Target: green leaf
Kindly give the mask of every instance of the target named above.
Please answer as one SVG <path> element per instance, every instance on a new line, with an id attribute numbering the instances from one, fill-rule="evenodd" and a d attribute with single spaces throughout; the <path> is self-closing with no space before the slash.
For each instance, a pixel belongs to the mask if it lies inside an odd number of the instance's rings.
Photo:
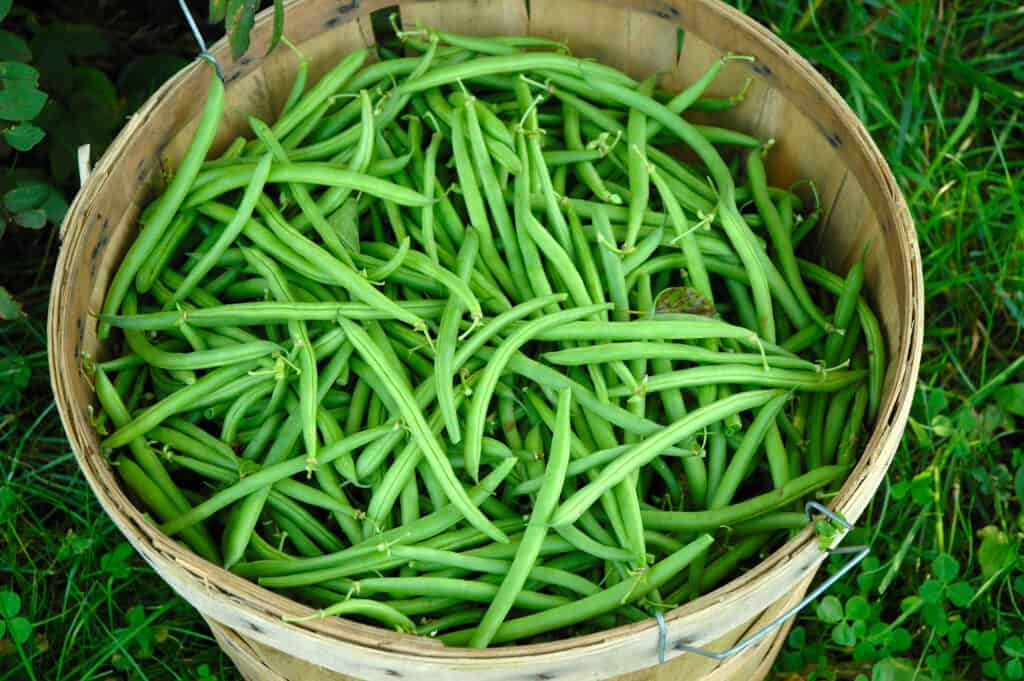
<path id="1" fill-rule="evenodd" d="M 96 24 L 85 23 L 81 24 L 62 22 L 55 22 L 45 26 L 36 36 L 33 40 L 32 47 L 36 54 L 48 50 L 58 50 L 69 56 L 78 57 L 92 57 L 110 54 L 112 45 L 110 38 L 107 32 Z"/>
<path id="2" fill-rule="evenodd" d="M 991 658 L 994 654 L 997 641 L 997 633 L 993 630 L 980 631 L 975 629 L 970 629 L 965 636 L 965 641 L 983 658 Z"/>
<path id="3" fill-rule="evenodd" d="M 707 316 L 714 316 L 716 311 L 712 303 L 710 302 L 694 288 L 686 286 L 667 287 L 659 292 L 655 301 L 655 313 L 686 313 Z"/>
<path id="4" fill-rule="evenodd" d="M 11 61 L 26 62 L 31 60 L 33 55 L 28 45 L 23 39 L 11 32 L 4 30 L 0 30 L 0 61 Z"/>
<path id="5" fill-rule="evenodd" d="M 892 631 L 887 638 L 887 644 L 891 651 L 896 652 L 902 652 L 909 649 L 912 644 L 912 638 L 909 632 L 905 629 L 901 627 Z"/>
<path id="6" fill-rule="evenodd" d="M 977 532 L 982 541 L 978 551 L 978 559 L 982 569 L 982 573 L 985 578 L 989 578 L 1012 563 L 1016 554 L 1015 547 L 1011 544 L 1009 536 L 996 526 L 988 525 Z"/>
<path id="7" fill-rule="evenodd" d="M 0 0 L 0 21 L 2 21 L 8 14 L 12 7 L 13 0 Z"/>
<path id="8" fill-rule="evenodd" d="M 33 67 L 27 64 L 15 61 L 4 61 L 0 63 L 0 80 L 12 82 L 27 83 L 34 87 L 38 85 L 39 79 L 39 72 Z"/>
<path id="9" fill-rule="evenodd" d="M 47 95 L 34 87 L 19 84 L 13 85 L 9 83 L 7 88 L 0 92 L 0 119 L 12 121 L 22 121 L 34 119 L 42 110 L 47 101 Z"/>
<path id="10" fill-rule="evenodd" d="M 929 579 L 922 583 L 918 589 L 918 593 L 926 603 L 940 603 L 943 597 L 943 584 L 937 580 L 933 579 Z"/>
<path id="11" fill-rule="evenodd" d="M 925 603 L 920 610 L 922 620 L 929 626 L 936 629 L 938 634 L 943 634 L 948 627 L 948 619 L 946 611 L 941 603 Z"/>
<path id="12" fill-rule="evenodd" d="M 951 603 L 958 607 L 966 607 L 971 601 L 975 594 L 975 589 L 965 582 L 957 582 L 950 585 L 947 590 L 947 594 Z"/>
<path id="13" fill-rule="evenodd" d="M 993 395 L 997 404 L 1005 411 L 1014 415 L 1024 417 L 1024 383 L 1015 383 L 1013 384 L 1005 385 L 994 391 Z"/>
<path id="14" fill-rule="evenodd" d="M 4 486 L 0 487 L 0 516 L 2 516 L 8 509 L 13 508 L 14 504 L 18 501 L 18 497 L 14 491 L 10 486 L 5 484 Z"/>
<path id="15" fill-rule="evenodd" d="M 872 671 L 871 681 L 920 681 L 917 671 L 917 666 L 914 661 L 903 658 L 887 658 L 878 662 L 873 666 Z"/>
<path id="16" fill-rule="evenodd" d="M 856 641 L 856 635 L 849 623 L 844 621 L 837 624 L 832 630 L 831 637 L 835 643 L 842 646 L 851 647 L 855 645 Z"/>
<path id="17" fill-rule="evenodd" d="M 284 34 L 285 18 L 283 0 L 274 0 L 273 32 L 271 41 L 267 53 L 270 54 L 280 41 Z"/>
<path id="18" fill-rule="evenodd" d="M 126 542 L 121 542 L 111 551 L 104 554 L 101 559 L 100 566 L 102 571 L 108 573 L 111 578 L 116 579 L 126 579 L 130 574 L 130 568 L 128 561 L 133 552 L 131 545 Z"/>
<path id="19" fill-rule="evenodd" d="M 1007 654 L 1016 657 L 1024 657 L 1024 640 L 1019 636 L 1013 636 L 1005 641 L 1002 645 L 1003 651 Z"/>
<path id="20" fill-rule="evenodd" d="M 855 661 L 862 662 L 870 661 L 877 658 L 877 652 L 874 644 L 869 641 L 862 640 L 856 644 L 853 653 L 853 657 Z"/>
<path id="21" fill-rule="evenodd" d="M 237 60 L 246 52 L 249 46 L 251 29 L 254 23 L 255 16 L 258 6 L 258 0 L 228 0 L 225 20 L 227 32 L 232 49 L 233 58 Z"/>
<path id="22" fill-rule="evenodd" d="M 845 608 L 845 612 L 848 619 L 866 621 L 871 617 L 871 608 L 866 598 L 859 596 L 854 596 L 847 600 Z"/>
<path id="23" fill-rule="evenodd" d="M 52 223 L 57 224 L 62 221 L 68 209 L 68 205 L 62 194 L 51 186 L 50 191 L 47 198 L 40 207 L 46 214 L 48 220 Z"/>
<path id="24" fill-rule="evenodd" d="M 4 287 L 0 287 L 0 320 L 4 320 L 9 321 L 18 318 L 22 313 L 22 309 L 20 303 L 12 297 L 10 293 Z"/>
<path id="25" fill-rule="evenodd" d="M 34 209 L 17 213 L 14 217 L 16 223 L 28 229 L 40 229 L 45 225 L 47 220 L 46 213 L 40 209 Z"/>
<path id="26" fill-rule="evenodd" d="M 828 623 L 836 623 L 842 621 L 843 617 L 843 608 L 839 599 L 834 596 L 826 596 L 817 606 L 817 611 L 819 618 Z"/>
<path id="27" fill-rule="evenodd" d="M 14 213 L 39 207 L 48 196 L 50 192 L 49 186 L 43 183 L 34 182 L 20 185 L 8 191 L 3 198 L 4 207 L 9 211 Z"/>
<path id="28" fill-rule="evenodd" d="M 151 55 L 140 55 L 132 59 L 119 73 L 116 83 L 116 90 L 124 100 L 124 109 L 126 113 L 134 112 L 161 85 L 178 71 L 187 65 L 188 61 L 176 55 L 164 54 L 155 54 Z"/>
<path id="29" fill-rule="evenodd" d="M 1015 484 L 1014 482 L 1015 491 L 1018 501 L 1023 508 L 1024 506 L 1024 465 L 1020 465 L 1015 476 Z"/>
<path id="30" fill-rule="evenodd" d="M 227 7 L 227 0 L 210 0 L 209 5 L 209 9 L 208 22 L 212 24 L 220 23 L 224 21 Z"/>
<path id="31" fill-rule="evenodd" d="M 11 638 L 16 644 L 23 644 L 28 641 L 31 636 L 32 624 L 29 620 L 23 617 L 15 617 L 7 622 Z"/>
<path id="32" fill-rule="evenodd" d="M 3 135 L 8 144 L 16 150 L 22 152 L 29 151 L 44 138 L 45 132 L 40 128 L 29 123 L 21 123 L 4 131 Z"/>
<path id="33" fill-rule="evenodd" d="M 990 678 L 997 679 L 1001 677 L 1001 669 L 999 664 L 993 660 L 988 660 L 983 664 L 982 668 L 984 675 Z"/>
<path id="34" fill-rule="evenodd" d="M 21 600 L 19 595 L 11 591 L 0 591 L 0 617 L 13 618 L 21 611 Z"/>
<path id="35" fill-rule="evenodd" d="M 1010 681 L 1018 681 L 1024 677 L 1024 666 L 1020 658 L 1014 658 L 1007 662 L 1005 666 L 1005 670 L 1006 678 Z"/>
<path id="36" fill-rule="evenodd" d="M 958 576 L 960 567 L 958 562 L 953 556 L 943 553 L 933 560 L 932 565 L 933 574 L 943 583 L 948 584 Z"/>

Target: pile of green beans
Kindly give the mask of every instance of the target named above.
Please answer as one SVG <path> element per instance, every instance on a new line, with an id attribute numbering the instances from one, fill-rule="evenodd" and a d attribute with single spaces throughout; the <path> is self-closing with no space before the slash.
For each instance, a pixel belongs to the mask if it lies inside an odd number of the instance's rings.
<path id="1" fill-rule="evenodd" d="M 422 29 L 400 34 L 401 50 L 354 51 L 307 90 L 305 62 L 276 122 L 249 117 L 250 129 L 214 158 L 210 152 L 225 105 L 224 85 L 213 76 L 192 144 L 166 188 L 140 216 L 140 231 L 109 286 L 98 332 L 115 353 L 89 364 L 100 408 L 93 421 L 124 483 L 163 530 L 208 560 L 317 609 L 311 617 L 339 615 L 474 647 L 576 635 L 647 618 L 706 593 L 805 525 L 800 504 L 841 485 L 879 404 L 885 360 L 879 324 L 862 294 L 863 261 L 841 277 L 797 254 L 822 213 L 811 194 L 768 185 L 765 163 L 771 144 L 740 132 L 688 123 L 687 110 L 718 111 L 742 100 L 705 95 L 727 56 L 681 93 L 669 93 L 599 63 L 574 57 L 560 44 L 533 37 L 475 38 Z"/>

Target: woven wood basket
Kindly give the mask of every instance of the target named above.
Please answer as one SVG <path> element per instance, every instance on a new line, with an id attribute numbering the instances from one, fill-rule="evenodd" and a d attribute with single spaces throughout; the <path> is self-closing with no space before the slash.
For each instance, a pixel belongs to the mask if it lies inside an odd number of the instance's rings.
<path id="1" fill-rule="evenodd" d="M 281 616 L 309 614 L 308 608 L 226 572 L 161 534 L 128 499 L 98 446 L 87 410 L 94 400 L 89 382 L 79 367 L 83 352 L 102 359 L 105 349 L 96 341 L 96 314 L 113 273 L 134 235 L 140 210 L 153 197 L 163 161 L 178 162 L 192 135 L 209 78 L 209 68 L 195 63 L 174 76 L 132 118 L 99 163 L 71 207 L 62 228 L 63 244 L 54 281 L 49 320 L 50 368 L 59 411 L 80 466 L 106 511 L 149 564 L 209 621 L 218 640 L 250 681 L 322 681 L 424 678 L 460 681 L 507 681 L 533 679 L 689 679 L 757 681 L 766 674 L 789 627 L 785 626 L 723 663 L 679 651 L 677 643 L 726 649 L 801 598 L 823 557 L 810 530 L 805 530 L 753 569 L 698 600 L 667 613 L 667 662 L 658 665 L 658 628 L 653 620 L 562 641 L 479 651 L 445 647 L 439 642 L 334 618 L 287 625 Z M 733 94 L 749 76 L 754 82 L 741 106 L 716 116 L 718 121 L 776 141 L 768 169 L 771 183 L 783 186 L 799 178 L 814 178 L 828 216 L 813 238 L 833 269 L 844 272 L 870 240 L 865 284 L 888 341 L 888 365 L 880 415 L 861 459 L 830 506 L 852 521 L 859 517 L 875 492 L 895 452 L 907 418 L 921 353 L 923 304 L 921 264 L 913 224 L 897 184 L 871 138 L 831 86 L 811 66 L 757 23 L 713 0 L 450 0 L 397 3 L 404 25 L 424 24 L 472 34 L 530 33 L 567 41 L 575 54 L 593 56 L 639 77 L 662 71 L 669 87 L 690 82 L 726 51 L 755 55 L 757 61 L 728 63 L 714 85 L 713 94 Z M 296 64 L 291 51 L 280 49 L 263 58 L 271 31 L 269 15 L 257 20 L 248 57 L 232 64 L 226 43 L 213 47 L 228 80 L 228 104 L 214 152 L 247 127 L 240 111 L 272 117 L 286 96 Z M 353 48 L 375 43 L 370 12 L 395 10 L 396 1 L 295 0 L 287 5 L 287 33 L 311 61 L 311 81 Z"/>

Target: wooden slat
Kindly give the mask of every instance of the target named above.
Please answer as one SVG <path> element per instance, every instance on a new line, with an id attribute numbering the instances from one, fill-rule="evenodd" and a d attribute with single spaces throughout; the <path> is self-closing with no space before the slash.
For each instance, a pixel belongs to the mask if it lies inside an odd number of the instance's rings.
<path id="1" fill-rule="evenodd" d="M 620 67 L 627 66 L 627 60 L 630 53 L 629 9 L 626 3 L 615 4 L 585 0 L 530 0 L 529 33 L 565 42 L 573 54 L 595 58 L 600 61 Z M 586 29 L 581 31 L 581 21 Z"/>
<path id="2" fill-rule="evenodd" d="M 420 24 L 426 27 L 438 28 L 447 31 L 472 35 L 484 36 L 504 34 L 521 34 L 526 32 L 528 24 L 526 5 L 524 0 L 507 1 L 503 0 L 447 0 L 442 2 L 434 1 L 402 4 L 401 11 L 403 26 L 408 30 Z"/>

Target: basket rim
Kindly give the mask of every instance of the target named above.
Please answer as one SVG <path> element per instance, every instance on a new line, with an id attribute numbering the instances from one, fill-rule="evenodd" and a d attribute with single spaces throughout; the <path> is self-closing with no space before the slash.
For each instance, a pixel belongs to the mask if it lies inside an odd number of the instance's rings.
<path id="1" fill-rule="evenodd" d="M 165 83 L 121 131 L 73 201 L 60 230 L 67 239 L 61 250 L 49 306 L 48 335 L 51 379 L 61 419 L 77 459 L 104 508 L 146 560 L 166 578 L 173 569 L 187 573 L 194 584 L 215 591 L 241 609 L 277 618 L 279 627 L 395 655 L 415 655 L 417 659 L 475 665 L 501 659 L 536 659 L 606 646 L 615 642 L 649 637 L 658 629 L 651 620 L 551 642 L 504 646 L 479 651 L 465 648 L 446 648 L 419 636 L 404 634 L 379 635 L 382 629 L 336 618 L 293 625 L 278 621 L 290 602 L 296 612 L 307 612 L 308 608 L 213 565 L 158 532 L 124 496 L 118 486 L 109 489 L 101 485 L 97 465 L 109 467 L 98 452 L 90 452 L 78 442 L 79 424 L 72 416 L 66 393 L 66 375 L 55 359 L 64 351 L 64 334 L 74 333 L 62 323 L 61 280 L 78 235 L 68 227 L 87 211 L 89 200 L 116 167 L 119 148 L 143 126 L 147 116 L 202 67 L 196 60 Z M 718 0 L 661 0 L 665 7 L 687 7 L 697 15 L 712 14 L 773 59 L 787 62 L 801 82 L 818 90 L 824 104 L 844 125 L 890 195 L 893 227 L 906 249 L 900 264 L 909 269 L 908 324 L 887 380 L 890 387 L 880 406 L 880 415 L 856 465 L 829 507 L 855 520 L 862 510 L 851 505 L 850 498 L 878 466 L 888 467 L 907 419 L 922 352 L 924 304 L 921 258 L 911 215 L 894 176 L 869 134 L 825 78 L 763 26 Z M 665 618 L 671 631 L 683 629 L 688 620 L 712 607 L 731 604 L 738 588 L 770 588 L 772 574 L 787 570 L 803 575 L 817 568 L 824 557 L 809 527 L 781 546 L 746 574 L 728 581 L 704 596 L 667 612 Z M 352 21 L 378 8 L 402 3 L 378 0 L 350 5 L 346 20 Z M 253 29 L 253 45 L 269 32 L 272 9 L 261 13 Z M 229 49 L 225 39 L 210 48 L 225 64 Z M 260 604 L 241 594 L 246 586 L 263 592 Z M 288 9 L 314 5 L 322 0 L 293 0 L 285 4 Z M 379 638 L 376 648 L 358 641 Z M 644 0 L 628 0 L 629 5 L 648 5 Z"/>

